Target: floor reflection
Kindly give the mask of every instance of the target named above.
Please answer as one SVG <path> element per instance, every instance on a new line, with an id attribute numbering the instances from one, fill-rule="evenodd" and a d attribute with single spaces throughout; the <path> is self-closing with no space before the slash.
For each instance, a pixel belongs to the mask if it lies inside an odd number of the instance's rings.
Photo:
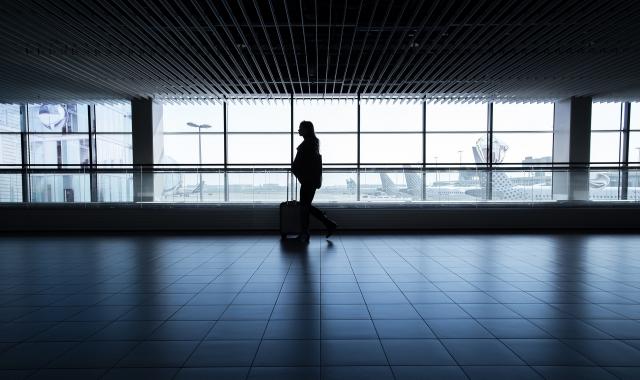
<path id="1" fill-rule="evenodd" d="M 314 235 L 308 245 L 267 235 L 228 236 L 16 237 L 7 237 L 0 241 L 0 377 L 58 376 L 67 377 L 143 378 L 151 376 L 248 378 L 264 376 L 283 378 L 350 378 L 359 375 L 375 378 L 554 377 L 637 378 L 640 373 L 640 258 L 637 254 L 640 238 L 635 235 L 465 234 L 383 235 L 342 235 L 329 240 Z"/>

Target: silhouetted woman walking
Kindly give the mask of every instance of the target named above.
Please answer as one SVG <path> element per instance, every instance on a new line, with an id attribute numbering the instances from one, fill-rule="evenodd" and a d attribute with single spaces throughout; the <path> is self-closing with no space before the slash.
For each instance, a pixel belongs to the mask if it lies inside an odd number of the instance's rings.
<path id="1" fill-rule="evenodd" d="M 315 134 L 314 127 L 311 121 L 302 121 L 299 126 L 298 134 L 305 140 L 297 147 L 297 153 L 292 165 L 292 172 L 297 178 L 301 185 L 300 190 L 301 216 L 301 233 L 299 237 L 302 241 L 309 242 L 309 214 L 311 214 L 325 225 L 327 232 L 327 238 L 331 236 L 337 228 L 337 224 L 326 216 L 322 211 L 312 205 L 312 203 L 316 190 L 321 187 L 322 177 L 322 162 L 319 147 L 319 141 Z"/>

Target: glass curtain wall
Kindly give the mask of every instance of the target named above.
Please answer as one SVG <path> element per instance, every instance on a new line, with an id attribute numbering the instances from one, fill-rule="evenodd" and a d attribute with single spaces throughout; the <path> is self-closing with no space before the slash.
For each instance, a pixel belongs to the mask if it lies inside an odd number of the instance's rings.
<path id="1" fill-rule="evenodd" d="M 294 136 L 293 157 L 296 153 L 296 149 L 303 140 L 297 133 L 298 127 L 302 121 L 311 121 L 314 125 L 315 132 L 320 141 L 320 151 L 322 155 L 324 168 L 322 188 L 317 191 L 315 200 L 326 202 L 352 202 L 357 200 L 357 186 L 358 176 L 355 170 L 343 170 L 344 166 L 351 168 L 357 166 L 358 138 L 357 130 L 358 126 L 357 105 L 355 100 L 335 99 L 330 100 L 314 99 L 306 99 L 302 100 L 295 100 L 293 111 L 294 116 L 293 129 Z"/>
<path id="2" fill-rule="evenodd" d="M 622 134 L 622 103 L 592 103 L 591 128 L 590 159 L 592 165 L 602 164 L 606 165 L 617 164 L 621 161 L 620 150 L 620 146 Z"/>
<path id="3" fill-rule="evenodd" d="M 360 179 L 360 200 L 365 201 L 422 201 L 423 185 L 422 173 L 415 171 L 423 166 L 423 101 L 403 102 L 397 102 L 366 99 L 360 101 L 360 126 L 361 154 L 360 161 L 363 169 Z M 396 167 L 394 169 L 383 170 L 385 166 Z"/>
<path id="4" fill-rule="evenodd" d="M 492 120 L 493 142 L 492 149 L 493 163 L 511 164 L 515 169 L 521 166 L 522 170 L 511 170 L 495 168 L 491 172 L 492 182 L 492 199 L 519 201 L 543 201 L 552 199 L 552 173 L 541 170 L 536 170 L 536 165 L 541 166 L 552 164 L 553 146 L 553 129 L 554 107 L 553 103 L 520 104 L 506 103 L 494 103 L 492 107 Z"/>
<path id="5" fill-rule="evenodd" d="M 30 186 L 30 201 L 35 202 L 90 202 L 91 198 L 89 173 L 65 172 L 65 170 L 83 169 L 88 167 L 90 163 L 89 130 L 90 121 L 89 116 L 90 105 L 84 104 L 46 104 L 31 104 L 27 105 L 28 147 L 28 156 L 31 167 L 47 169 L 61 169 L 60 174 L 40 173 L 32 173 L 29 178 Z"/>
<path id="6" fill-rule="evenodd" d="M 622 103 L 592 103 L 591 126 L 590 156 L 591 168 L 589 174 L 589 199 L 594 200 L 614 200 L 619 199 L 621 173 L 617 170 L 605 170 L 593 169 L 599 166 L 606 166 L 617 165 L 625 160 L 622 156 L 621 144 L 624 136 L 623 125 L 623 110 Z"/>
<path id="7" fill-rule="evenodd" d="M 630 166 L 636 168 L 636 170 L 629 172 L 628 179 L 628 184 L 627 199 L 636 201 L 640 199 L 640 173 L 637 169 L 640 163 L 640 103 L 636 102 L 630 103 L 629 128 L 628 162 Z"/>
<path id="8" fill-rule="evenodd" d="M 631 164 L 640 165 L 640 103 L 636 102 L 631 103 L 629 126 L 630 133 L 629 136 L 629 163 Z"/>
<path id="9" fill-rule="evenodd" d="M 93 135 L 94 141 L 95 161 L 98 167 L 118 169 L 130 169 L 133 163 L 132 152 L 132 119 L 130 103 L 98 104 L 93 107 L 95 121 Z M 102 202 L 133 202 L 133 173 L 97 173 L 97 201 Z"/>
<path id="10" fill-rule="evenodd" d="M 20 106 L 11 104 L 0 104 L 0 168 L 9 169 L 19 169 L 22 163 L 21 136 L 22 135 Z M 22 201 L 22 177 L 20 173 L 8 173 L 0 173 L 0 202 L 18 202 Z"/>
<path id="11" fill-rule="evenodd" d="M 155 174 L 155 185 L 162 189 L 156 193 L 156 201 L 173 202 L 224 202 L 224 177 L 221 170 L 224 163 L 224 105 L 220 103 L 186 103 L 180 104 L 164 103 L 162 107 L 162 120 L 161 124 L 163 141 L 161 147 L 156 146 L 160 151 L 156 162 L 163 171 Z M 170 171 L 171 167 L 194 168 L 191 172 Z"/>
<path id="12" fill-rule="evenodd" d="M 517 104 L 505 103 L 455 104 L 383 101 L 348 99 L 287 99 L 229 101 L 225 103 L 163 103 L 160 139 L 156 143 L 158 172 L 155 183 L 161 194 L 154 200 L 170 202 L 221 202 L 274 203 L 287 199 L 287 171 L 301 139 L 297 134 L 298 124 L 304 120 L 312 121 L 320 140 L 325 170 L 322 189 L 318 191 L 316 200 L 326 202 L 432 201 L 436 202 L 519 201 L 543 201 L 551 199 L 551 174 L 534 167 L 552 162 L 553 140 L 553 104 Z M 33 202 L 127 202 L 133 200 L 131 107 L 129 103 L 97 104 L 62 104 L 35 103 L 24 105 L 0 105 L 0 163 L 5 170 L 0 177 L 0 202 L 22 201 L 24 184 L 28 184 L 27 198 Z M 638 103 L 594 103 L 592 108 L 590 200 L 639 199 L 640 179 L 635 170 L 640 163 L 640 107 Z M 618 170 L 598 168 L 598 164 L 610 166 L 629 163 L 631 170 L 626 177 Z M 23 165 L 30 165 L 26 179 L 19 172 Z M 188 168 L 186 172 L 175 167 Z"/>
<path id="13" fill-rule="evenodd" d="M 289 99 L 274 99 L 270 100 L 261 100 L 231 101 L 227 103 L 227 110 L 228 168 L 245 169 L 245 172 L 236 172 L 228 174 L 228 201 L 233 202 L 251 203 L 270 202 L 279 202 L 287 198 L 287 177 L 286 170 L 290 167 L 292 142 L 291 127 L 291 103 Z M 282 171 L 267 170 L 267 167 L 275 168 L 281 167 Z"/>
<path id="14" fill-rule="evenodd" d="M 486 172 L 483 166 L 487 164 L 486 156 L 488 151 L 487 146 L 488 107 L 486 103 L 476 103 L 474 104 L 426 104 L 425 137 L 426 144 L 425 151 L 425 161 L 429 169 L 425 175 L 425 200 L 443 202 L 463 202 L 483 200 L 487 199 L 486 186 L 487 181 Z"/>

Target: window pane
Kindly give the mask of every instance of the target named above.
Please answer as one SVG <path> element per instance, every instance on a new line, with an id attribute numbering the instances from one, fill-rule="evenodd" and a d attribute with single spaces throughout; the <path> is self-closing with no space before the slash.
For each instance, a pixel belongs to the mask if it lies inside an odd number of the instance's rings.
<path id="1" fill-rule="evenodd" d="M 628 181 L 627 198 L 633 200 L 640 201 L 640 170 L 636 169 L 629 169 Z M 640 162 L 640 159 L 635 155 L 634 161 Z"/>
<path id="2" fill-rule="evenodd" d="M 595 170 L 589 170 L 589 200 L 598 201 L 604 201 L 621 200 L 619 184 L 621 184 L 620 177 L 620 172 L 616 170 L 603 171 Z M 633 189 L 630 187 L 628 194 L 628 199 L 633 199 Z M 632 186 L 630 182 L 628 186 Z"/>
<path id="3" fill-rule="evenodd" d="M 206 173 L 164 172 L 166 173 L 155 173 L 154 178 L 155 184 L 159 190 L 155 195 L 154 200 L 164 202 L 213 202 L 218 203 L 224 201 L 224 175 L 218 172 Z"/>
<path id="4" fill-rule="evenodd" d="M 495 103 L 493 106 L 493 131 L 553 131 L 554 107 L 553 103 L 527 104 L 509 104 Z"/>
<path id="5" fill-rule="evenodd" d="M 310 121 L 314 124 L 314 128 L 316 132 L 340 131 L 341 132 L 353 132 L 357 131 L 357 103 L 350 101 L 344 101 L 304 100 L 296 100 L 294 104 L 294 131 L 296 131 L 301 121 L 305 120 Z"/>
<path id="6" fill-rule="evenodd" d="M 592 103 L 591 128 L 593 130 L 621 130 L 621 103 Z"/>
<path id="7" fill-rule="evenodd" d="M 591 162 L 596 162 L 617 163 L 619 160 L 619 154 L 620 132 L 591 132 L 590 159 Z"/>
<path id="8" fill-rule="evenodd" d="M 487 104 L 426 104 L 426 131 L 487 131 Z"/>
<path id="9" fill-rule="evenodd" d="M 630 132 L 629 139 L 629 162 L 636 162 L 640 163 L 640 132 Z"/>
<path id="10" fill-rule="evenodd" d="M 0 134 L 0 165 L 20 165 L 22 160 L 21 155 L 21 140 L 19 134 Z"/>
<path id="11" fill-rule="evenodd" d="M 164 135 L 162 154 L 159 163 L 167 164 L 174 163 L 181 164 L 196 165 L 199 163 L 198 146 L 198 135 L 188 134 L 186 135 Z"/>
<path id="12" fill-rule="evenodd" d="M 553 151 L 553 134 L 551 133 L 494 133 L 494 144 L 493 148 L 494 156 L 499 158 L 493 162 L 530 164 L 533 163 L 551 163 Z"/>
<path id="13" fill-rule="evenodd" d="M 224 164 L 224 138 L 223 134 L 207 135 L 202 134 L 202 159 L 204 164 Z"/>
<path id="14" fill-rule="evenodd" d="M 19 133 L 21 131 L 20 114 L 20 105 L 0 104 L 0 132 L 19 132 L 14 134 L 0 134 L 0 165 L 20 165 L 22 161 L 21 152 L 21 141 Z M 0 202 L 22 202 L 22 178 L 20 174 L 4 173 L 0 175 Z"/>
<path id="15" fill-rule="evenodd" d="M 290 164 L 290 134 L 242 134 L 240 135 L 228 134 L 228 157 L 229 163 L 236 164 L 250 164 L 254 163 L 261 164 Z"/>
<path id="16" fill-rule="evenodd" d="M 360 113 L 361 123 L 361 131 L 380 131 L 384 132 L 407 131 L 413 131 L 418 132 L 422 131 L 422 104 L 418 102 L 414 103 L 396 104 L 384 102 L 372 101 L 361 101 Z"/>
<path id="17" fill-rule="evenodd" d="M 162 105 L 162 120 L 163 132 L 198 132 L 198 125 L 203 125 L 210 126 L 210 128 L 202 127 L 200 132 L 222 132 L 224 128 L 223 121 L 223 106 L 220 104 L 211 104 L 207 103 L 197 104 L 172 104 L 166 103 Z"/>
<path id="18" fill-rule="evenodd" d="M 322 187 L 317 190 L 314 201 L 319 202 L 355 202 L 357 195 L 357 174 L 354 172 L 343 173 L 329 172 L 323 172 Z"/>
<path id="19" fill-rule="evenodd" d="M 56 132 L 60 133 L 83 132 L 88 132 L 88 105 L 78 104 L 30 104 L 28 107 L 28 127 L 30 132 Z"/>
<path id="20" fill-rule="evenodd" d="M 22 202 L 22 174 L 4 173 L 0 173 L 0 202 Z"/>
<path id="21" fill-rule="evenodd" d="M 287 196 L 287 174 L 282 172 L 272 172 L 255 170 L 255 172 L 247 173 L 231 173 L 228 175 L 229 185 L 229 201 L 234 202 L 267 202 L 276 203 L 284 201 Z"/>
<path id="22" fill-rule="evenodd" d="M 389 163 L 422 163 L 422 134 L 361 134 L 361 163 L 378 163 L 382 164 Z"/>
<path id="23" fill-rule="evenodd" d="M 357 163 L 357 134 L 338 134 L 320 133 L 316 135 L 320 141 L 320 152 L 322 155 L 323 163 L 340 163 L 353 164 Z M 299 135 L 296 135 L 294 139 L 294 148 L 293 153 L 296 154 L 296 149 L 303 140 Z"/>
<path id="24" fill-rule="evenodd" d="M 630 124 L 629 126 L 631 130 L 640 130 L 640 102 L 633 102 L 632 104 L 631 102 L 630 115 Z"/>
<path id="25" fill-rule="evenodd" d="M 474 168 L 470 168 L 465 170 L 430 170 L 425 173 L 425 200 L 433 202 L 473 202 L 483 200 L 486 196 L 486 192 L 485 188 L 486 184 L 486 176 L 482 170 L 478 170 Z"/>
<path id="26" fill-rule="evenodd" d="M 132 129 L 132 124 L 131 107 L 130 103 L 124 103 L 120 104 L 95 104 L 96 132 L 118 132 L 131 133 Z"/>
<path id="27" fill-rule="evenodd" d="M 21 132 L 20 113 L 20 105 L 0 104 L 0 132 Z"/>
<path id="28" fill-rule="evenodd" d="M 98 202 L 133 202 L 133 175 L 130 173 L 125 173 L 121 174 L 117 173 L 108 173 L 104 174 L 97 174 L 97 180 Z"/>
<path id="29" fill-rule="evenodd" d="M 290 132 L 291 126 L 290 100 L 265 100 L 254 103 L 240 102 L 228 102 L 228 131 L 233 132 Z"/>
<path id="30" fill-rule="evenodd" d="M 552 198 L 551 185 L 552 173 L 537 171 L 528 171 L 497 170 L 493 169 L 491 177 L 492 181 L 492 194 L 491 199 L 494 201 L 531 202 L 550 201 Z"/>
<path id="31" fill-rule="evenodd" d="M 458 133 L 456 134 L 427 134 L 426 139 L 426 160 L 428 163 L 447 164 L 466 164 L 477 162 L 473 152 L 477 143 L 485 147 L 486 133 Z M 483 159 L 481 162 L 477 163 L 484 163 Z"/>
<path id="32" fill-rule="evenodd" d="M 88 174 L 30 174 L 31 196 L 31 202 L 90 202 L 90 180 Z"/>
<path id="33" fill-rule="evenodd" d="M 202 156 L 202 164 L 223 164 L 224 158 L 224 139 L 222 134 L 201 134 L 201 140 L 202 146 L 200 151 L 198 146 L 199 140 L 198 134 L 164 134 L 162 154 L 159 163 L 166 164 L 175 163 L 189 165 L 196 165 L 200 164 L 200 153 Z"/>
<path id="34" fill-rule="evenodd" d="M 30 134 L 29 139 L 29 154 L 31 164 L 70 165 L 85 164 L 89 164 L 89 142 L 88 135 L 82 134 Z"/>
<path id="35" fill-rule="evenodd" d="M 96 157 L 98 165 L 128 165 L 132 164 L 132 138 L 130 134 L 96 134 Z"/>
<path id="36" fill-rule="evenodd" d="M 420 173 L 392 171 L 394 172 L 365 172 L 360 176 L 361 184 L 360 192 L 361 200 L 367 202 L 404 201 L 414 201 L 421 200 L 422 194 L 422 179 Z"/>

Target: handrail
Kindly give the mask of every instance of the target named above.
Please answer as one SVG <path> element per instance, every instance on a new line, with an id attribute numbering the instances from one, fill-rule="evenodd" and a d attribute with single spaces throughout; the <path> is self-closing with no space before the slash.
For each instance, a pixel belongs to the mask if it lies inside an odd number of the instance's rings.
<path id="1" fill-rule="evenodd" d="M 60 169 L 69 168 L 84 168 L 89 169 L 112 168 L 135 169 L 176 168 L 190 168 L 194 169 L 217 168 L 224 168 L 224 164 L 184 164 L 176 163 L 154 164 L 47 164 L 43 163 L 19 164 L 0 164 L 0 169 L 7 168 L 56 168 Z M 605 162 L 556 162 L 552 163 L 493 163 L 492 168 L 514 168 L 518 169 L 537 168 L 547 169 L 562 168 L 582 168 L 615 169 L 633 167 L 640 167 L 640 162 L 630 162 L 629 164 Z M 359 167 L 369 169 L 398 169 L 419 171 L 423 168 L 444 169 L 457 169 L 488 168 L 488 164 L 468 163 L 361 163 Z M 280 169 L 287 168 L 291 164 L 269 163 L 258 163 L 254 164 L 226 164 L 227 169 L 240 168 Z M 342 169 L 357 168 L 357 164 L 349 163 L 324 163 L 323 168 L 334 167 Z"/>
<path id="2" fill-rule="evenodd" d="M 0 174 L 101 174 L 162 173 L 262 173 L 268 172 L 277 173 L 289 173 L 291 168 L 283 167 L 223 168 L 201 167 L 174 167 L 170 166 L 164 167 L 145 166 L 125 167 L 91 167 L 71 166 L 62 168 L 56 167 L 41 167 L 35 165 L 25 170 L 20 167 L 14 166 L 10 168 L 0 168 Z M 324 168 L 323 173 L 431 173 L 454 172 L 480 172 L 484 173 L 513 172 L 582 172 L 593 171 L 597 172 L 616 171 L 626 173 L 640 171 L 640 167 L 552 167 L 496 167 L 492 168 L 482 167 L 436 167 L 431 168 L 373 167 L 369 168 L 363 167 L 359 169 L 354 167 Z"/>

